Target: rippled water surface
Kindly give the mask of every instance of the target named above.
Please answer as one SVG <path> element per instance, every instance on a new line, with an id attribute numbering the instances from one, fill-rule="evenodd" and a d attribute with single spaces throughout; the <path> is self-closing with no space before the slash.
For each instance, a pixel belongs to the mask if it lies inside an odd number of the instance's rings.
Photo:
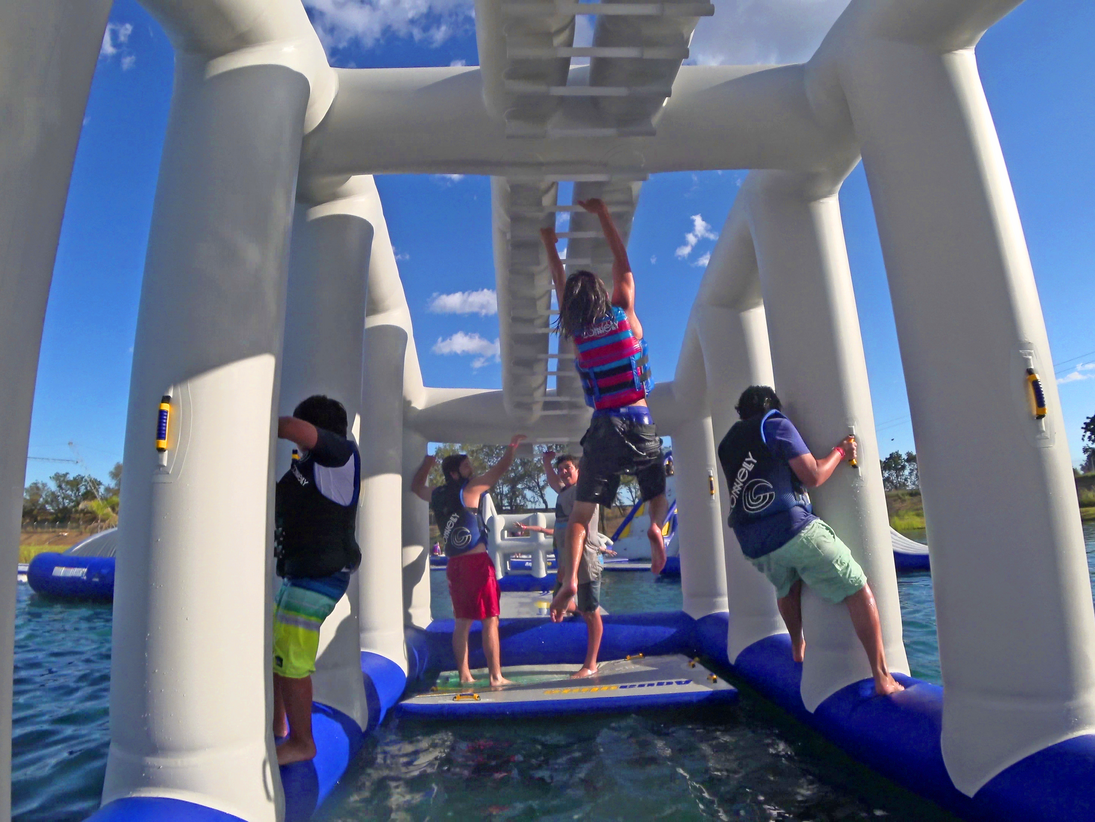
<path id="1" fill-rule="evenodd" d="M 944 818 L 929 805 L 878 778 L 747 691 L 738 706 L 718 712 L 455 724 L 387 720 L 353 765 L 322 817 L 330 822 L 482 818 L 536 820 L 611 819 L 858 820 L 862 819 L 925 820 Z M 85 819 L 98 806 L 108 743 L 108 700 L 111 612 L 109 606 L 46 603 L 21 583 L 17 599 L 13 728 L 13 813 L 17 822 L 62 822 Z M 930 575 L 920 574 L 898 579 L 905 639 L 913 676 L 940 683 Z M 610 613 L 675 610 L 681 607 L 680 583 L 653 583 L 647 573 L 611 573 L 602 587 L 602 602 Z M 451 614 L 443 573 L 432 573 L 435 618 Z M 1085 525 L 1089 567 L 1095 570 L 1095 524 Z"/>

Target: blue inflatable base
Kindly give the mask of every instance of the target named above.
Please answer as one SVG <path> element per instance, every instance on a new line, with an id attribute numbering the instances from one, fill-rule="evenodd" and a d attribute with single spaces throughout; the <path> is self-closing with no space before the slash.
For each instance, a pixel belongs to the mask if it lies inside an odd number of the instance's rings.
<path id="1" fill-rule="evenodd" d="M 348 716 L 326 705 L 314 702 L 312 714 L 312 729 L 318 755 L 312 760 L 281 767 L 280 774 L 285 796 L 285 822 L 307 822 L 330 795 L 364 742 L 366 733 L 373 731 L 404 691 L 408 677 L 395 662 L 374 653 L 362 652 L 361 663 L 368 713 L 368 726 L 364 731 Z M 235 822 L 239 818 L 195 803 L 157 797 L 128 797 L 111 802 L 89 818 L 89 822 Z"/>
<path id="2" fill-rule="evenodd" d="M 926 554 L 910 554 L 894 551 L 895 571 L 900 574 L 907 573 L 930 571 L 930 557 Z"/>
<path id="3" fill-rule="evenodd" d="M 115 569 L 115 557 L 80 556 L 64 553 L 41 553 L 32 558 L 27 571 L 27 580 L 32 589 L 40 595 L 56 599 L 111 602 L 113 598 Z"/>
<path id="4" fill-rule="evenodd" d="M 497 581 L 501 592 L 551 592 L 555 582 L 555 576 L 550 574 L 543 577 L 536 577 L 526 574 L 508 574 Z"/>
<path id="5" fill-rule="evenodd" d="M 1010 822 L 1095 820 L 1095 735 L 1086 735 L 1062 742 L 1034 754 L 1001 772 L 971 798 L 959 792 L 949 777 L 941 752 L 943 688 L 900 674 L 894 676 L 907 690 L 889 697 L 876 697 L 871 679 L 855 682 L 827 698 L 811 715 L 800 698 L 802 665 L 791 660 L 789 637 L 785 634 L 768 637 L 744 649 L 731 666 L 726 658 L 727 613 L 706 616 L 695 624 L 700 651 L 723 662 L 752 688 L 880 774 L 968 820 Z"/>

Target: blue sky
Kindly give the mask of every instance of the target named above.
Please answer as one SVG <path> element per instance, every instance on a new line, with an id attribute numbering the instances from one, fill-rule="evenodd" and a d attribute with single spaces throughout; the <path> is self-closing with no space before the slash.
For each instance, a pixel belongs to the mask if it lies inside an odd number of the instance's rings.
<path id="1" fill-rule="evenodd" d="M 30 457 L 73 459 L 72 441 L 89 472 L 101 478 L 121 458 L 137 307 L 154 192 L 171 91 L 173 52 L 162 30 L 134 0 L 116 0 L 89 99 L 60 241 L 42 344 L 29 450 Z M 1095 5 L 1085 0 L 1028 0 L 986 34 L 976 54 L 1018 202 L 1046 320 L 1073 463 L 1081 461 L 1080 425 L 1095 411 L 1095 165 L 1090 140 L 1095 130 L 1095 67 L 1089 57 L 1095 29 Z M 500 368 L 492 353 L 499 332 L 493 313 L 437 313 L 428 309 L 434 296 L 494 289 L 488 178 L 481 177 L 393 176 L 376 178 L 411 309 L 425 381 L 431 385 L 499 388 Z M 639 309 L 651 346 L 655 378 L 672 378 L 688 312 L 703 272 L 701 262 L 722 227 L 744 173 L 731 171 L 653 175 L 644 185 L 629 250 L 639 286 Z M 307 0 L 334 65 L 366 67 L 477 64 L 471 0 L 429 0 L 411 5 Z M 881 452 L 915 450 L 894 325 L 867 185 L 860 166 L 845 184 L 840 198 L 862 329 Z M 691 51 L 699 63 L 792 61 L 806 58 L 845 0 L 716 0 L 716 16 L 701 21 Z M 84 471 L 80 465 L 28 460 L 27 481 L 46 478 L 57 470 Z M 451 298 L 446 302 L 474 310 L 483 300 Z"/>

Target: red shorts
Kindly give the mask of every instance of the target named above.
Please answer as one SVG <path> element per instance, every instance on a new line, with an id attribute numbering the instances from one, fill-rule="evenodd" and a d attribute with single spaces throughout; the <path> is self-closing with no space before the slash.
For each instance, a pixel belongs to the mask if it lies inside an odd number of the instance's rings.
<path id="1" fill-rule="evenodd" d="M 495 574 L 494 565 L 488 553 L 482 552 L 449 558 L 446 571 L 455 619 L 481 619 L 500 616 L 500 593 Z"/>

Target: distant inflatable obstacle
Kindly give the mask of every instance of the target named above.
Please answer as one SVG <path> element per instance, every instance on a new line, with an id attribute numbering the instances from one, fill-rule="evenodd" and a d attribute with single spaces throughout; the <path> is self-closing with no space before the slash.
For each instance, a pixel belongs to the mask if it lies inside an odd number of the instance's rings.
<path id="1" fill-rule="evenodd" d="M 928 546 L 914 541 L 904 536 L 891 528 L 890 533 L 892 549 L 894 554 L 895 568 L 898 574 L 904 573 L 930 570 L 930 564 Z"/>
<path id="2" fill-rule="evenodd" d="M 115 570 L 115 556 L 118 536 L 117 529 L 110 529 L 94 535 L 78 543 L 63 553 L 40 553 L 32 559 L 27 572 L 27 580 L 33 590 L 40 595 L 56 599 L 104 601 L 113 601 Z"/>

